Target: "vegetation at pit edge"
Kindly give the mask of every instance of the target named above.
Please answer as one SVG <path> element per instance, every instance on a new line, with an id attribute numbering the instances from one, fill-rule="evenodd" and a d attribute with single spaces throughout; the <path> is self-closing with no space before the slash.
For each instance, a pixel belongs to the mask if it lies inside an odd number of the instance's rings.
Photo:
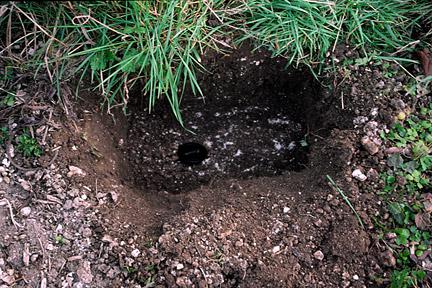
<path id="1" fill-rule="evenodd" d="M 422 257 L 432 252 L 431 230 L 432 226 L 431 218 L 432 210 L 432 196 L 430 192 L 432 187 L 431 179 L 432 175 L 432 103 L 427 107 L 422 107 L 419 111 L 408 117 L 397 122 L 388 133 L 381 133 L 382 139 L 390 144 L 395 152 L 387 157 L 388 170 L 382 174 L 385 185 L 381 194 L 388 201 L 388 209 L 392 217 L 392 225 L 381 226 L 383 231 L 382 241 L 393 253 L 396 258 L 396 267 L 391 276 L 391 288 L 417 287 L 426 277 L 426 273 L 421 264 Z"/>
<path id="2" fill-rule="evenodd" d="M 177 0 L 165 1 L 144 1 L 32 2 L 3 2 L 0 11 L 0 37 L 5 45 L 0 48 L 0 56 L 8 61 L 8 67 L 18 67 L 48 74 L 60 97 L 62 97 L 62 84 L 77 78 L 80 83 L 88 75 L 102 95 L 101 100 L 108 108 L 118 105 L 126 107 L 134 87 L 140 89 L 139 93 L 148 99 L 148 111 L 152 110 L 159 99 L 166 98 L 175 117 L 182 123 L 181 106 L 182 95 L 188 85 L 194 94 L 202 94 L 196 75 L 199 70 L 205 70 L 200 61 L 207 50 L 220 51 L 248 41 L 272 51 L 274 56 L 286 57 L 289 64 L 306 65 L 318 74 L 328 55 L 334 52 L 338 44 L 348 44 L 355 47 L 367 57 L 371 51 L 388 59 L 397 59 L 421 47 L 430 46 L 432 33 L 423 32 L 427 37 L 418 41 L 411 38 L 414 32 L 422 30 L 424 25 L 431 25 L 432 3 L 427 0 L 388 1 L 372 0 L 305 1 L 301 0 L 247 0 L 217 0 L 203 1 Z M 12 103 L 12 95 L 7 100 L 3 99 L 6 104 Z"/>

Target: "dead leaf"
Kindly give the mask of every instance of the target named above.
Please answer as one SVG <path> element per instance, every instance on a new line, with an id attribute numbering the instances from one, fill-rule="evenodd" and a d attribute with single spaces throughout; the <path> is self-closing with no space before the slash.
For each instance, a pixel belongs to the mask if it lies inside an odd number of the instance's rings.
<path id="1" fill-rule="evenodd" d="M 425 76 L 431 76 L 432 74 L 432 53 L 427 49 L 423 49 L 423 50 L 418 52 L 419 57 L 425 74 Z"/>
<path id="2" fill-rule="evenodd" d="M 424 205 L 424 208 L 427 213 L 432 213 L 432 193 L 426 193 L 422 195 L 423 200 L 424 200 L 422 204 Z"/>
<path id="3" fill-rule="evenodd" d="M 423 202 L 424 208 L 425 206 L 425 211 L 429 213 L 432 213 L 432 201 L 427 201 Z"/>
<path id="4" fill-rule="evenodd" d="M 415 215 L 415 223 L 417 227 L 418 228 L 422 230 L 428 230 L 431 225 L 431 223 L 430 214 L 426 213 L 419 213 Z"/>

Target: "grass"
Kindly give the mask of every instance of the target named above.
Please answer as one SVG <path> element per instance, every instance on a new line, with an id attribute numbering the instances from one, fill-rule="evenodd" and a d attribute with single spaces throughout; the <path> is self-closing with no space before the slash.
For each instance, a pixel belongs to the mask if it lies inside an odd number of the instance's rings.
<path id="1" fill-rule="evenodd" d="M 365 57 L 370 53 L 394 58 L 429 44 L 411 38 L 412 33 L 432 12 L 432 4 L 426 0 L 411 1 L 347 0 L 330 1 L 324 0 L 252 0 L 244 1 L 200 0 L 194 1 L 188 0 L 151 1 L 38 2 L 9 2 L 1 6 L 0 31 L 1 44 L 0 57 L 9 63 L 7 73 L 11 73 L 10 67 L 32 69 L 39 73 L 47 73 L 60 96 L 64 96 L 62 85 L 74 79 L 80 82 L 89 77 L 101 96 L 101 101 L 110 112 L 111 107 L 122 106 L 126 111 L 132 91 L 147 99 L 149 112 L 153 111 L 157 101 L 163 98 L 167 100 L 176 119 L 183 125 L 181 110 L 182 96 L 188 85 L 194 94 L 203 95 L 197 79 L 197 72 L 203 69 L 201 59 L 207 49 L 216 50 L 229 45 L 221 39 L 225 37 L 234 38 L 236 44 L 251 40 L 258 47 L 266 47 L 273 51 L 273 55 L 286 57 L 289 64 L 310 66 L 318 75 L 328 55 L 332 53 L 339 44 L 349 44 L 363 51 Z M 4 104 L 12 104 L 10 94 L 1 96 Z M 218 25 L 210 25 L 210 20 L 217 20 Z"/>
<path id="2" fill-rule="evenodd" d="M 397 260 L 397 266 L 391 277 L 391 287 L 417 287 L 425 279 L 426 274 L 418 258 L 428 251 L 430 252 L 432 243 L 430 229 L 430 208 L 432 201 L 426 192 L 432 188 L 430 180 L 432 176 L 432 103 L 428 106 L 420 108 L 418 112 L 406 117 L 401 117 L 388 133 L 383 133 L 381 136 L 384 141 L 393 146 L 401 149 L 401 152 L 389 155 L 387 159 L 388 170 L 382 176 L 385 185 L 381 194 L 387 199 L 388 209 L 392 217 L 392 222 L 388 225 L 383 225 L 383 234 L 396 236 L 389 239 L 382 235 L 382 241 L 390 248 Z"/>
<path id="3" fill-rule="evenodd" d="M 432 15 L 432 4 L 428 1 L 411 1 L 351 0 L 329 1 L 321 0 L 315 1 L 295 0 L 291 1 L 281 0 L 250 0 L 245 2 L 237 8 L 243 13 L 237 13 L 232 19 L 242 24 L 242 31 L 245 31 L 239 40 L 252 39 L 260 45 L 272 49 L 274 56 L 287 56 L 289 64 L 304 64 L 314 67 L 324 63 L 326 56 L 335 51 L 337 44 L 348 44 L 357 48 L 363 52 L 365 56 L 369 53 L 387 54 L 393 56 L 413 50 L 420 42 L 411 38 L 413 31 L 419 28 L 420 21 Z"/>
<path id="4" fill-rule="evenodd" d="M 334 181 L 329 175 L 326 175 L 327 180 L 328 180 L 335 190 L 341 195 L 343 199 L 347 204 L 353 212 L 357 219 L 360 225 L 364 230 L 365 228 L 363 222 L 361 219 L 359 215 L 351 203 L 349 199 Z"/>
<path id="5" fill-rule="evenodd" d="M 48 75 L 60 99 L 66 96 L 63 87 L 76 80 L 75 96 L 79 96 L 80 83 L 90 83 L 101 94 L 101 103 L 109 110 L 119 105 L 126 112 L 132 95 L 138 94 L 147 101 L 147 108 L 150 113 L 161 99 L 166 99 L 175 118 L 184 126 L 181 110 L 182 96 L 189 87 L 192 93 L 203 96 L 196 74 L 205 69 L 200 62 L 207 49 L 218 51 L 229 46 L 224 38 L 232 38 L 236 46 L 250 40 L 255 46 L 271 50 L 274 56 L 286 57 L 288 65 L 306 65 L 318 76 L 339 45 L 350 45 L 362 53 L 355 65 L 366 65 L 372 60 L 417 63 L 410 53 L 432 45 L 432 30 L 424 27 L 431 27 L 432 3 L 428 0 L 233 0 L 151 0 L 146 1 L 81 1 L 55 2 L 39 1 L 1 2 L 0 7 L 0 89 L 0 104 L 2 108 L 14 106 L 16 93 L 11 80 L 22 71 L 34 71 L 34 75 L 43 73 Z M 391 278 L 392 287 L 416 287 L 425 277 L 424 271 L 411 258 L 420 256 L 430 249 L 430 236 L 419 220 L 425 212 L 425 200 L 419 192 L 430 188 L 431 152 L 431 106 L 420 109 L 419 117 L 400 115 L 398 124 L 381 137 L 395 146 L 408 149 L 410 154 L 395 154 L 387 159 L 389 169 L 383 176 L 385 186 L 381 194 L 388 199 L 388 209 L 393 219 L 391 225 L 384 226 L 384 233 L 394 233 L 394 240 L 382 239 L 394 252 L 398 265 Z M 42 152 L 35 139 L 24 133 L 18 137 L 18 150 L 27 157 L 39 157 Z M 406 89 L 413 95 L 418 95 L 430 85 L 431 76 L 416 80 Z M 362 221 L 348 199 L 329 176 L 328 179 L 353 211 L 362 227 Z M 8 139 L 8 129 L 0 128 L 0 145 Z M 383 67 L 388 78 L 393 76 L 390 67 Z M 421 39 L 412 38 L 420 30 Z"/>
<path id="6" fill-rule="evenodd" d="M 32 67 L 36 67 L 37 71 L 45 71 L 60 92 L 62 83 L 77 75 L 80 82 L 88 75 L 101 93 L 103 102 L 109 108 L 120 105 L 126 108 L 129 101 L 130 92 L 138 82 L 142 85 L 141 93 L 147 97 L 149 112 L 153 109 L 157 100 L 163 97 L 168 100 L 171 109 L 178 121 L 182 123 L 180 108 L 181 96 L 188 84 L 193 93 L 202 94 L 196 79 L 196 72 L 204 67 L 199 62 L 206 46 L 218 50 L 213 35 L 218 29 L 210 29 L 206 23 L 211 7 L 204 1 L 195 1 L 176 0 L 172 1 L 146 1 L 100 2 L 69 2 L 65 3 L 45 2 L 12 3 L 8 5 L 10 16 L 20 20 L 13 23 L 9 31 L 21 31 L 13 43 L 6 42 L 3 54 L 14 60 L 17 52 L 11 52 L 11 46 L 23 44 L 28 48 L 33 43 L 38 46 L 30 57 L 25 49 L 20 52 Z M 0 25 L 4 27 L 9 23 L 4 20 Z"/>

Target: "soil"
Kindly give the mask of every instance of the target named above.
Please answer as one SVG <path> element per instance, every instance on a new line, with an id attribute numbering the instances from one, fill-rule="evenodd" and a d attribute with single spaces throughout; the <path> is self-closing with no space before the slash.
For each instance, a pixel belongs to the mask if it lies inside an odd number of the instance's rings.
<path id="1" fill-rule="evenodd" d="M 402 109 L 411 109 L 426 99 L 412 99 L 403 92 L 402 84 L 408 81 L 404 73 L 388 79 L 375 67 L 352 66 L 348 77 L 343 70 L 332 78 L 331 89 L 317 83 L 307 70 L 286 70 L 284 59 L 273 58 L 266 52 L 245 46 L 228 55 L 207 55 L 204 63 L 209 72 L 200 74 L 204 98 L 196 97 L 186 90 L 182 105 L 186 130 L 173 119 L 167 105 L 160 105 L 150 115 L 137 100 L 127 117 L 117 110 L 113 119 L 97 106 L 97 95 L 86 91 L 68 119 L 54 114 L 62 128 L 52 128 L 48 134 L 51 147 L 60 147 L 58 156 L 50 167 L 29 173 L 4 165 L 2 176 L 10 178 L 10 185 L 4 184 L 1 198 L 10 199 L 15 212 L 26 206 L 32 207 L 30 215 L 16 215 L 21 227 L 12 226 L 7 204 L 1 206 L 0 281 L 19 287 L 346 287 L 384 287 L 388 282 L 388 254 L 375 233 L 372 217 L 386 213 L 376 192 L 382 184 L 376 175 L 385 155 L 379 142 L 379 152 L 372 156 L 359 140 L 366 135 L 373 139 L 393 122 L 393 115 Z M 210 155 L 202 164 L 188 167 L 177 161 L 176 151 L 179 144 L 193 141 L 207 146 Z M 326 174 L 335 180 L 360 215 L 363 228 L 337 190 L 328 183 Z M 361 169 L 369 177 L 365 183 L 352 178 L 353 169 Z M 354 56 L 351 50 L 340 47 L 335 57 L 340 60 Z"/>
<path id="2" fill-rule="evenodd" d="M 215 56 L 207 61 L 208 74 L 201 80 L 204 98 L 194 96 L 187 92 L 182 103 L 185 127 L 181 127 L 171 116 L 166 104 L 149 116 L 147 111 L 140 105 L 132 105 L 132 114 L 128 122 L 128 135 L 125 140 L 124 153 L 129 163 L 130 169 L 126 170 L 125 179 L 140 187 L 144 191 L 165 191 L 172 193 L 189 191 L 223 178 L 247 179 L 256 177 L 281 175 L 284 170 L 302 170 L 307 163 L 307 150 L 305 141 L 311 125 L 315 128 L 318 113 L 314 104 L 320 97 L 320 89 L 310 73 L 303 71 L 286 71 L 284 61 L 280 59 L 270 59 L 269 55 L 258 53 L 251 56 L 249 47 L 236 51 L 229 57 Z M 188 142 L 196 142 L 204 144 L 209 152 L 209 157 L 202 164 L 191 167 L 184 166 L 178 160 L 176 151 L 179 145 Z M 151 131 L 161 131 L 156 134 Z"/>

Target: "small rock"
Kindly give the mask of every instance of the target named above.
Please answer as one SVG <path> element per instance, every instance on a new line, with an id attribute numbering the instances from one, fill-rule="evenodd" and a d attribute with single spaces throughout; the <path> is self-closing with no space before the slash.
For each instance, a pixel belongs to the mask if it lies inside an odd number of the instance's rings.
<path id="1" fill-rule="evenodd" d="M 184 265 L 180 263 L 176 265 L 176 269 L 178 270 L 182 270 L 184 267 Z"/>
<path id="2" fill-rule="evenodd" d="M 54 245 L 50 243 L 48 243 L 45 248 L 46 248 L 46 250 L 50 251 L 54 250 Z"/>
<path id="3" fill-rule="evenodd" d="M 385 82 L 383 80 L 379 81 L 376 85 L 375 84 L 376 88 L 380 88 L 381 89 L 385 87 Z"/>
<path id="4" fill-rule="evenodd" d="M 43 277 L 40 284 L 40 288 L 46 288 L 47 286 L 47 278 Z"/>
<path id="5" fill-rule="evenodd" d="M 88 261 L 83 261 L 77 270 L 77 274 L 80 280 L 81 281 L 87 284 L 91 283 L 93 279 L 93 276 L 91 272 L 90 262 Z"/>
<path id="6" fill-rule="evenodd" d="M 324 259 L 324 255 L 322 251 L 319 250 L 317 251 L 313 254 L 314 258 L 320 261 L 322 261 Z"/>
<path id="7" fill-rule="evenodd" d="M 131 253 L 132 257 L 136 258 L 137 257 L 140 255 L 140 251 L 138 249 L 134 249 Z"/>
<path id="8" fill-rule="evenodd" d="M 391 240 L 397 238 L 397 237 L 396 233 L 390 232 L 385 234 L 385 238 L 388 240 Z"/>
<path id="9" fill-rule="evenodd" d="M 403 152 L 403 148 L 395 147 L 392 147 L 388 148 L 384 151 L 386 155 L 387 154 L 392 154 L 401 153 Z"/>
<path id="10" fill-rule="evenodd" d="M 10 161 L 6 158 L 5 157 L 2 161 L 2 165 L 7 168 L 10 167 Z"/>
<path id="11" fill-rule="evenodd" d="M 30 253 L 29 251 L 30 245 L 29 243 L 25 243 L 24 245 L 23 256 L 23 262 L 25 266 L 29 266 L 30 258 Z"/>
<path id="12" fill-rule="evenodd" d="M 31 213 L 31 208 L 27 206 L 22 208 L 21 207 L 20 214 L 24 217 L 28 217 Z"/>
<path id="13" fill-rule="evenodd" d="M 118 202 L 118 194 L 116 192 L 112 191 L 109 192 L 109 193 L 111 197 L 111 198 L 115 204 L 116 203 Z"/>
<path id="14" fill-rule="evenodd" d="M 82 233 L 83 236 L 86 237 L 90 237 L 92 234 L 92 230 L 89 228 L 85 228 Z"/>
<path id="15" fill-rule="evenodd" d="M 368 117 L 363 116 L 359 116 L 355 118 L 354 119 L 353 121 L 354 125 L 360 125 L 365 123 L 369 120 Z"/>
<path id="16" fill-rule="evenodd" d="M 359 276 L 355 274 L 354 276 L 353 274 L 353 280 L 358 281 L 359 280 Z"/>
<path id="17" fill-rule="evenodd" d="M 290 208 L 288 207 L 284 207 L 283 209 L 283 213 L 285 213 L 285 214 L 289 212 L 290 210 Z"/>
<path id="18" fill-rule="evenodd" d="M 392 106 L 397 109 L 401 110 L 405 109 L 406 105 L 405 102 L 400 99 L 392 99 L 390 102 L 391 106 Z"/>
<path id="19" fill-rule="evenodd" d="M 396 259 L 393 255 L 393 253 L 389 250 L 387 250 L 381 254 L 382 260 L 384 264 L 385 265 L 389 267 L 395 267 L 396 265 Z"/>
<path id="20" fill-rule="evenodd" d="M 281 250 L 280 246 L 278 245 L 272 248 L 272 253 L 276 254 L 277 253 Z"/>
<path id="21" fill-rule="evenodd" d="M 373 181 L 377 181 L 379 178 L 379 174 L 375 169 L 371 168 L 370 168 L 367 173 L 367 178 L 371 179 Z"/>
<path id="22" fill-rule="evenodd" d="M 69 168 L 69 172 L 67 173 L 67 177 L 69 177 L 69 178 L 76 175 L 79 176 L 86 176 L 86 174 L 81 168 L 74 166 L 70 165 L 72 166 L 67 167 Z"/>
<path id="23" fill-rule="evenodd" d="M 5 273 L 1 273 L 0 276 L 0 280 L 1 280 L 5 283 L 9 285 L 10 285 L 14 284 L 15 280 L 15 277 L 13 275 L 9 275 Z"/>
<path id="24" fill-rule="evenodd" d="M 372 117 L 376 117 L 378 114 L 378 108 L 376 107 L 374 108 L 372 108 L 370 114 Z"/>
<path id="25" fill-rule="evenodd" d="M 106 273 L 106 275 L 108 278 L 113 279 L 117 277 L 117 275 L 121 273 L 121 271 L 116 267 L 112 268 Z"/>
<path id="26" fill-rule="evenodd" d="M 371 140 L 368 136 L 364 136 L 361 141 L 362 144 L 366 151 L 368 151 L 370 155 L 372 155 L 376 154 L 379 150 L 379 146 Z"/>
<path id="27" fill-rule="evenodd" d="M 350 278 L 350 274 L 349 273 L 345 271 L 345 272 L 342 273 L 342 278 L 345 279 L 345 280 Z"/>
<path id="28" fill-rule="evenodd" d="M 30 258 L 31 262 L 36 262 L 39 256 L 39 254 L 35 253 L 36 254 L 32 254 Z"/>
<path id="29" fill-rule="evenodd" d="M 363 174 L 363 173 L 360 169 L 356 169 L 352 172 L 352 176 L 356 179 L 360 181 L 365 181 L 367 178 L 367 176 Z"/>
<path id="30" fill-rule="evenodd" d="M 180 277 L 176 279 L 176 284 L 180 287 L 186 287 L 186 277 L 182 276 L 184 277 Z"/>
<path id="31" fill-rule="evenodd" d="M 31 191 L 32 189 L 31 185 L 28 181 L 22 180 L 20 182 L 21 187 L 26 191 Z"/>
<path id="32" fill-rule="evenodd" d="M 62 207 L 66 210 L 69 210 L 73 208 L 73 201 L 69 199 L 67 201 L 66 199 L 64 206 Z"/>

